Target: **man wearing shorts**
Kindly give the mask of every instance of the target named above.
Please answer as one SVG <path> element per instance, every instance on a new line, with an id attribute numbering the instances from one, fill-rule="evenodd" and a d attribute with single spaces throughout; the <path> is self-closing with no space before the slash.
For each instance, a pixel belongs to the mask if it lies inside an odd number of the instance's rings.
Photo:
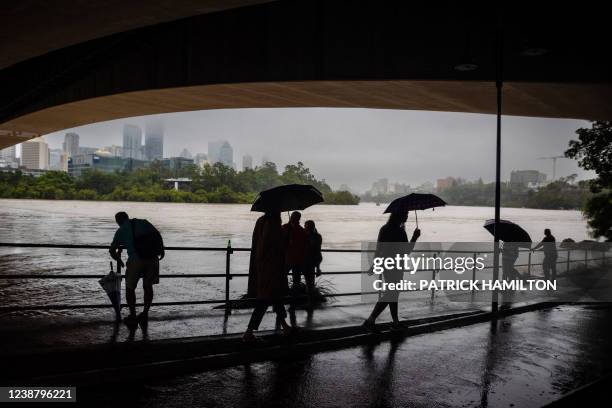
<path id="1" fill-rule="evenodd" d="M 163 244 L 161 236 L 155 227 L 146 220 L 132 219 L 124 212 L 120 212 L 115 215 L 115 219 L 119 227 L 115 233 L 110 249 L 110 254 L 121 266 L 125 266 L 121 260 L 120 249 L 125 248 L 128 254 L 127 267 L 125 274 L 126 299 L 129 309 L 129 316 L 123 320 L 127 323 L 132 323 L 138 320 L 146 320 L 153 298 L 153 285 L 159 283 L 159 262 L 164 256 Z M 136 315 L 136 289 L 138 282 L 142 277 L 143 282 L 144 298 L 144 308 L 142 314 Z M 137 238 L 146 242 L 143 250 L 142 242 L 137 243 Z M 146 247 L 146 245 L 157 247 L 152 249 Z"/>

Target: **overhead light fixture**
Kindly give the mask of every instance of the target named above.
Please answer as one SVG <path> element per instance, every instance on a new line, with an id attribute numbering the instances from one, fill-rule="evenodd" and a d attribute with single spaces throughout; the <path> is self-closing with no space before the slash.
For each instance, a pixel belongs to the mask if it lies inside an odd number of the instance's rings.
<path id="1" fill-rule="evenodd" d="M 455 66 L 454 65 L 454 70 L 462 72 L 468 72 L 473 71 L 479 68 L 480 67 L 476 64 L 472 63 L 462 63 L 464 64 L 459 64 Z"/>
<path id="2" fill-rule="evenodd" d="M 548 49 L 544 48 L 525 48 L 520 54 L 521 56 L 526 57 L 535 57 L 542 56 L 548 53 L 549 51 Z"/>

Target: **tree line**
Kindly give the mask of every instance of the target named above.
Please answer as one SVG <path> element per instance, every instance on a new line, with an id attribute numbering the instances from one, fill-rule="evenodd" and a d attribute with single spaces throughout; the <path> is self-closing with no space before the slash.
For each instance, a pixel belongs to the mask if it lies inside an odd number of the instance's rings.
<path id="1" fill-rule="evenodd" d="M 358 204 L 360 198 L 346 191 L 335 191 L 323 180 L 318 180 L 302 162 L 285 166 L 283 171 L 279 172 L 275 163 L 268 162 L 259 167 L 238 171 L 221 163 L 207 164 L 201 168 L 191 164 L 175 170 L 164 167 L 159 161 L 154 161 L 150 166 L 129 172 L 125 171 L 110 173 L 87 169 L 80 177 L 70 177 L 66 172 L 52 171 L 37 177 L 26 175 L 18 171 L 0 173 L 0 198 L 123 201 L 172 202 L 207 203 L 252 203 L 258 192 L 280 185 L 295 183 L 313 185 L 323 193 L 326 204 Z M 173 183 L 166 183 L 165 178 L 191 178 L 190 185 L 177 191 L 173 187 Z"/>
<path id="2" fill-rule="evenodd" d="M 589 181 L 575 182 L 575 175 L 565 178 L 561 178 L 535 190 L 529 189 L 525 186 L 505 182 L 501 186 L 501 202 L 503 207 L 519 207 L 545 209 L 582 209 L 592 194 L 589 190 Z M 463 205 L 494 206 L 495 200 L 495 183 L 483 183 L 482 180 L 474 181 L 449 187 L 441 192 L 440 196 L 451 205 Z"/>
<path id="3" fill-rule="evenodd" d="M 592 195 L 589 189 L 589 181 L 575 182 L 575 176 L 570 176 L 550 183 L 536 190 L 529 189 L 522 185 L 502 183 L 501 188 L 501 202 L 503 207 L 510 207 L 548 209 L 582 209 Z M 479 206 L 495 206 L 495 183 L 484 183 L 480 178 L 479 180 L 450 186 L 440 192 L 436 193 L 450 205 Z M 386 194 L 372 195 L 368 193 L 361 197 L 363 201 L 388 202 L 405 194 Z"/>

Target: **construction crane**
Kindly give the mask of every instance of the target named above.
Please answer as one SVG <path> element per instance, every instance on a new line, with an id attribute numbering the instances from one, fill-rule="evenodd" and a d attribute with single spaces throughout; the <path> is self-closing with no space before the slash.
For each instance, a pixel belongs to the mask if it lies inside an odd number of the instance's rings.
<path id="1" fill-rule="evenodd" d="M 554 156 L 550 157 L 539 157 L 538 160 L 552 160 L 553 166 L 552 180 L 550 181 L 554 181 L 556 178 L 556 163 L 557 159 L 562 159 L 567 157 L 564 156 Z"/>

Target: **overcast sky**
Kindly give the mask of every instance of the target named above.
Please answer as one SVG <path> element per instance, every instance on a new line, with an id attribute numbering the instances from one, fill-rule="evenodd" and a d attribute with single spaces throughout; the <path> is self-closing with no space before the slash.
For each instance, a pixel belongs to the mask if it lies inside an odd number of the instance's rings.
<path id="1" fill-rule="evenodd" d="M 52 148 L 59 148 L 67 131 L 79 133 L 82 146 L 100 147 L 113 144 L 121 145 L 123 123 L 143 125 L 152 118 L 163 121 L 165 128 L 164 156 L 176 156 L 185 147 L 193 153 L 206 153 L 208 141 L 225 139 L 232 145 L 237 169 L 241 168 L 242 156 L 247 153 L 253 156 L 254 164 L 259 165 L 264 155 L 281 167 L 302 160 L 318 178 L 324 178 L 335 188 L 343 183 L 360 192 L 366 191 L 377 178 L 387 177 L 391 181 L 414 185 L 448 176 L 462 177 L 470 180 L 482 177 L 486 182 L 494 179 L 495 116 L 474 114 L 394 110 L 310 108 L 284 108 L 280 109 L 236 109 L 187 112 L 133 118 L 97 123 L 47 135 L 46 139 Z M 552 162 L 537 157 L 562 155 L 577 128 L 590 125 L 587 121 L 514 117 L 504 117 L 502 127 L 503 134 L 502 178 L 507 180 L 512 169 L 536 169 L 552 177 Z M 580 178 L 589 178 L 593 176 L 578 168 L 574 160 L 560 159 L 557 163 L 557 178 L 577 172 Z"/>

